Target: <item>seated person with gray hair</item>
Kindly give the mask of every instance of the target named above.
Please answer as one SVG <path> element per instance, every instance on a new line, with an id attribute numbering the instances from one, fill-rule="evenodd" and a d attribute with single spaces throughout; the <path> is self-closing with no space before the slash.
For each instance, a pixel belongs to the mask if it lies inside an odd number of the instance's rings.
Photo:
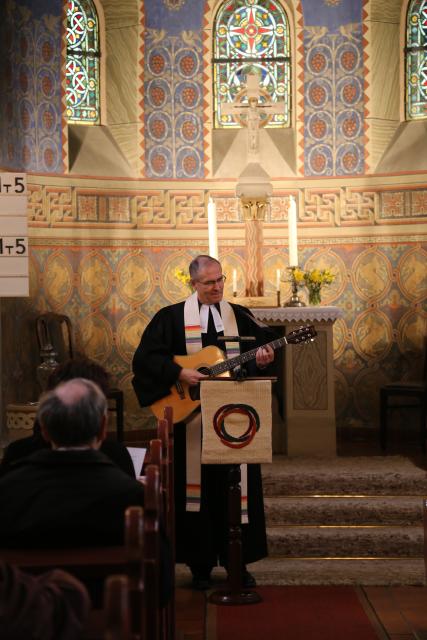
<path id="1" fill-rule="evenodd" d="M 0 546 L 11 548 L 35 548 L 115 545 L 123 543 L 124 527 L 124 511 L 131 505 L 144 506 L 144 486 L 127 475 L 99 450 L 106 434 L 107 414 L 107 400 L 99 387 L 93 382 L 82 378 L 75 378 L 59 385 L 42 396 L 38 407 L 37 418 L 44 438 L 51 443 L 51 448 L 39 450 L 15 463 L 12 469 L 0 479 Z"/>
<path id="2" fill-rule="evenodd" d="M 86 357 L 79 357 L 70 359 L 58 365 L 48 378 L 48 390 L 55 388 L 58 384 L 74 378 L 85 378 L 96 383 L 106 396 L 109 388 L 109 374 L 99 363 Z M 5 449 L 3 458 L 0 464 L 0 476 L 10 471 L 18 460 L 41 449 L 50 448 L 50 443 L 43 438 L 39 423 L 35 419 L 32 435 L 11 442 Z M 107 436 L 101 444 L 100 450 L 125 472 L 135 479 L 135 472 L 131 457 L 125 445 Z"/>

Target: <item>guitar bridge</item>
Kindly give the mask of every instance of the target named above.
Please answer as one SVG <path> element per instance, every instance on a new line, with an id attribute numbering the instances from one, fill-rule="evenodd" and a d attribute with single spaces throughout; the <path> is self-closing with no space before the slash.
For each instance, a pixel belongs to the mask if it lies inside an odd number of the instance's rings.
<path id="1" fill-rule="evenodd" d="M 181 382 L 179 381 L 178 380 L 175 384 L 176 389 L 180 399 L 183 400 L 185 399 L 185 394 L 183 386 Z"/>

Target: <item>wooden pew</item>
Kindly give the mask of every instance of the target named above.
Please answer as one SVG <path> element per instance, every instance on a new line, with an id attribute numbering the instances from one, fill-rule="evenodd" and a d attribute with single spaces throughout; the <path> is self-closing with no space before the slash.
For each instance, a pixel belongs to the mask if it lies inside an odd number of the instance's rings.
<path id="1" fill-rule="evenodd" d="M 161 520 L 164 524 L 167 535 L 171 545 L 171 557 L 172 569 L 170 577 L 172 595 L 167 605 L 162 609 L 160 636 L 161 640 L 174 640 L 175 636 L 175 550 L 175 524 L 174 491 L 173 428 L 172 407 L 165 407 L 165 419 L 159 419 L 157 423 L 157 432 L 158 438 L 151 440 L 149 446 L 146 457 L 146 469 L 150 464 L 158 467 L 160 474 L 160 491 L 161 497 L 160 514 Z"/>
<path id="2" fill-rule="evenodd" d="M 168 536 L 171 543 L 172 564 L 175 568 L 175 510 L 174 487 L 174 447 L 173 414 L 172 407 L 166 406 L 164 412 L 164 418 L 158 421 L 158 436 L 162 444 L 162 477 L 166 487 L 163 492 L 165 524 Z M 173 595 L 164 611 L 163 620 L 163 640 L 174 640 L 175 636 L 176 623 L 175 606 L 175 576 L 173 573 L 172 580 Z"/>
<path id="3" fill-rule="evenodd" d="M 172 407 L 168 406 L 164 408 L 164 419 L 167 424 L 167 431 L 162 420 L 158 427 L 158 435 L 162 441 L 163 449 L 163 458 L 167 460 L 168 468 L 168 512 L 167 521 L 168 532 L 173 545 L 173 552 L 175 549 L 175 508 L 174 485 L 174 436 L 173 415 L 173 411 Z M 175 562 L 175 553 L 173 558 Z"/>
<path id="4" fill-rule="evenodd" d="M 142 612 L 142 627 L 144 631 L 143 637 L 152 640 L 160 640 L 162 613 L 159 596 L 160 592 L 160 580 L 159 571 L 161 563 L 160 554 L 160 514 L 161 508 L 160 485 L 160 472 L 156 465 L 150 464 L 146 469 L 144 480 L 145 489 L 144 504 L 144 555 L 143 559 L 144 593 Z"/>
<path id="5" fill-rule="evenodd" d="M 143 507 L 135 506 L 127 509 L 125 513 L 125 543 L 121 546 L 53 549 L 0 549 L 0 558 L 7 563 L 14 565 L 27 572 L 38 574 L 57 568 L 68 571 L 88 586 L 92 598 L 98 598 L 98 589 L 94 596 L 93 587 L 95 582 L 99 587 L 99 593 L 101 593 L 102 584 L 110 574 L 120 574 L 126 577 L 129 587 L 128 595 L 130 611 L 135 619 L 135 611 L 140 611 L 143 598 Z M 102 610 L 101 602 L 97 601 L 91 614 L 84 638 L 92 639 L 104 637 L 105 617 Z M 143 638 L 141 634 L 132 636 L 132 640 Z"/>
<path id="6" fill-rule="evenodd" d="M 106 640 L 161 640 L 163 612 L 160 603 L 160 582 L 162 578 L 160 574 L 161 558 L 160 522 L 162 506 L 161 501 L 159 464 L 149 464 L 145 469 L 143 480 L 145 490 L 143 527 L 130 529 L 129 534 L 134 541 L 129 540 L 129 546 L 133 549 L 137 548 L 136 541 L 143 547 L 143 554 L 137 558 L 134 567 L 139 566 L 138 571 L 130 572 L 125 576 L 110 576 L 106 584 L 106 594 L 105 598 Z M 161 453 L 160 442 L 154 445 L 150 444 L 150 460 L 154 462 Z"/>
<path id="7" fill-rule="evenodd" d="M 125 575 L 112 575 L 107 578 L 105 586 L 104 606 L 105 614 L 105 623 L 104 640 L 132 640 L 131 623 L 131 615 L 129 597 L 130 587 L 129 578 Z"/>
<path id="8" fill-rule="evenodd" d="M 166 499 L 166 491 L 161 493 L 160 474 L 165 467 L 162 461 L 162 442 L 154 440 L 147 457 L 156 464 L 150 464 L 145 468 L 144 489 L 144 507 L 129 507 L 125 514 L 125 539 L 124 546 L 53 549 L 0 549 L 0 559 L 33 573 L 42 573 L 54 568 L 61 568 L 71 573 L 89 586 L 95 580 L 99 586 L 110 577 L 104 603 L 107 609 L 101 610 L 101 597 L 88 627 L 86 638 L 101 638 L 103 633 L 107 633 L 107 621 L 111 640 L 117 636 L 117 620 L 121 621 L 123 639 L 130 635 L 131 640 L 161 640 L 169 631 L 164 625 L 164 609 L 160 605 L 160 590 L 164 586 L 160 584 L 161 550 L 161 524 L 163 505 Z M 114 599 L 112 593 L 122 593 L 117 599 L 118 611 L 111 610 Z M 127 614 L 123 602 L 123 589 L 127 592 Z M 172 565 L 170 579 L 173 584 L 174 565 Z"/>
<path id="9" fill-rule="evenodd" d="M 423 515 L 424 537 L 424 559 L 425 575 L 427 579 L 427 498 L 423 498 Z"/>

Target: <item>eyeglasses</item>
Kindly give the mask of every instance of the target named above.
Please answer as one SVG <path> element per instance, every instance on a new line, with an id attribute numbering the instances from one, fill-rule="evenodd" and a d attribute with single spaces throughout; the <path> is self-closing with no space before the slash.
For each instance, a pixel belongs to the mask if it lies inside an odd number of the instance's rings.
<path id="1" fill-rule="evenodd" d="M 209 287 L 213 287 L 215 285 L 220 285 L 220 284 L 225 282 L 226 281 L 226 277 L 227 276 L 223 275 L 222 276 L 214 280 L 210 280 L 205 282 L 199 281 L 198 281 L 201 285 Z"/>

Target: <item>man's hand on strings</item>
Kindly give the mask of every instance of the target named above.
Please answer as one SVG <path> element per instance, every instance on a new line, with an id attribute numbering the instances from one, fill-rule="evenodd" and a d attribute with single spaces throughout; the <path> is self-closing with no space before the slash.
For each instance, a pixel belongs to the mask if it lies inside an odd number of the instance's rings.
<path id="1" fill-rule="evenodd" d="M 259 369 L 265 369 L 274 359 L 274 351 L 269 345 L 265 345 L 259 348 L 256 353 L 256 364 Z"/>
<path id="2" fill-rule="evenodd" d="M 200 380 L 209 377 L 201 373 L 195 369 L 186 368 L 182 368 L 179 375 L 179 380 L 185 382 L 191 386 L 198 384 Z"/>

